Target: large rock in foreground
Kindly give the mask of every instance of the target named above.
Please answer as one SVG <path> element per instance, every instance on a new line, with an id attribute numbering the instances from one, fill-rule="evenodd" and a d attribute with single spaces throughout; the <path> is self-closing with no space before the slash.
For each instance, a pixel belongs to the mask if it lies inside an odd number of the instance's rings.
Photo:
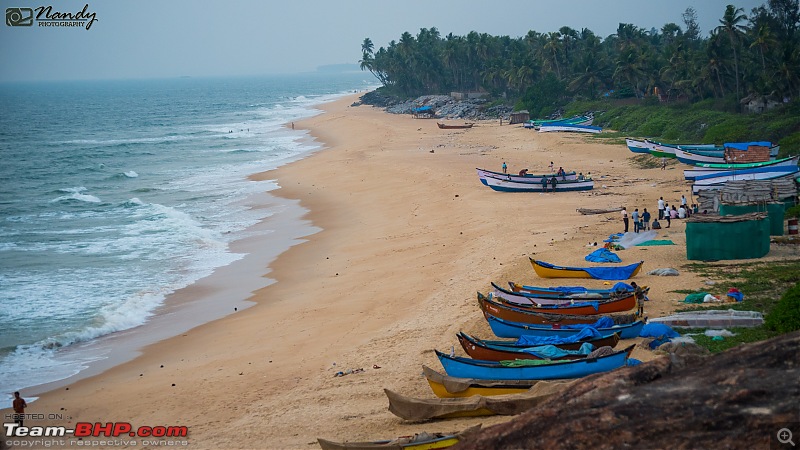
<path id="1" fill-rule="evenodd" d="M 506 423 L 484 429 L 475 439 L 460 443 L 453 449 L 550 449 L 555 448 L 584 449 L 758 449 L 779 448 L 776 433 L 783 427 L 793 428 L 794 440 L 800 438 L 800 331 L 762 342 L 740 346 L 706 358 L 673 356 L 658 359 L 641 365 L 587 378 L 535 408 Z"/>

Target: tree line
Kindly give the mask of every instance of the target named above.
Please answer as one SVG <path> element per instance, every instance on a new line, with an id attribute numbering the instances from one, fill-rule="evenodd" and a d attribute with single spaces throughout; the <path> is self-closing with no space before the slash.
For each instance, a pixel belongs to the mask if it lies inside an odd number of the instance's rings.
<path id="1" fill-rule="evenodd" d="M 747 14 L 743 9 L 728 4 L 716 28 L 706 37 L 701 35 L 695 10 L 690 7 L 682 14 L 683 26 L 670 22 L 658 29 L 646 30 L 629 23 L 620 23 L 617 32 L 603 39 L 584 27 L 579 31 L 565 26 L 554 32 L 542 33 L 530 30 L 524 37 L 494 36 L 473 31 L 464 36 L 448 35 L 443 38 L 436 28 L 423 28 L 414 36 L 408 32 L 376 51 L 373 42 L 367 37 L 362 44 L 361 70 L 370 70 L 390 92 L 407 96 L 458 91 L 485 91 L 494 96 L 520 100 L 532 112 L 553 101 L 553 96 L 594 99 L 604 96 L 643 98 L 654 94 L 665 100 L 683 99 L 693 102 L 711 98 L 734 98 L 738 101 L 751 94 L 770 95 L 780 99 L 797 97 L 800 93 L 800 0 L 768 0 L 766 4 L 755 8 Z"/>

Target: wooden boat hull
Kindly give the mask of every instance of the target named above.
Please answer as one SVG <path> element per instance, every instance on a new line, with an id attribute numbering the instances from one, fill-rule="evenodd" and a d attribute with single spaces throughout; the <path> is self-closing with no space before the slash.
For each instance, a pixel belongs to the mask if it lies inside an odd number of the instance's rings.
<path id="1" fill-rule="evenodd" d="M 389 401 L 389 411 L 403 419 L 412 421 L 496 415 L 515 415 L 535 407 L 544 401 L 567 387 L 571 382 L 540 381 L 535 387 L 518 394 L 495 396 L 481 396 L 425 399 L 408 397 L 387 389 L 383 389 Z"/>
<path id="2" fill-rule="evenodd" d="M 437 121 L 437 124 L 438 128 L 443 129 L 463 129 L 472 128 L 474 124 L 472 123 L 467 123 L 463 125 L 451 125 L 439 123 Z"/>
<path id="3" fill-rule="evenodd" d="M 429 384 L 434 395 L 440 398 L 458 398 L 469 397 L 477 395 L 486 396 L 490 396 L 514 394 L 522 393 L 527 391 L 537 384 L 540 380 L 476 380 L 452 377 L 440 373 L 424 365 L 423 366 L 423 372 Z"/>
<path id="4" fill-rule="evenodd" d="M 597 373 L 607 372 L 624 366 L 633 345 L 626 349 L 617 351 L 610 355 L 593 358 L 587 358 L 571 361 L 558 362 L 534 366 L 514 367 L 506 366 L 498 362 L 475 360 L 468 358 L 452 357 L 436 350 L 435 352 L 446 373 L 451 376 L 465 378 L 502 380 L 507 379 L 513 380 L 530 379 L 548 380 L 580 378 Z"/>
<path id="5" fill-rule="evenodd" d="M 795 178 L 800 172 L 800 167 L 781 166 L 773 168 L 769 167 L 754 169 L 746 169 L 735 173 L 732 171 L 723 173 L 718 175 L 706 176 L 696 178 L 692 187 L 693 193 L 696 194 L 701 190 L 710 189 L 718 189 L 724 186 L 727 181 L 752 180 L 774 180 L 784 178 Z"/>
<path id="6" fill-rule="evenodd" d="M 568 124 L 560 123 L 553 123 L 551 124 L 544 124 L 539 127 L 538 132 L 570 132 L 593 133 L 600 133 L 603 129 L 600 127 L 589 125 Z"/>
<path id="7" fill-rule="evenodd" d="M 535 184 L 540 188 L 543 177 L 550 178 L 556 174 L 527 174 L 523 176 L 512 174 L 507 174 L 485 170 L 485 169 L 476 168 L 480 180 L 482 184 L 487 185 L 486 178 L 494 178 L 500 180 L 508 180 L 522 183 Z M 558 181 L 572 181 L 577 180 L 577 175 L 575 171 L 565 172 L 563 177 L 559 176 Z"/>
<path id="8" fill-rule="evenodd" d="M 318 439 L 318 443 L 323 450 L 424 450 L 446 448 L 451 447 L 463 439 L 468 439 L 479 431 L 481 426 L 480 424 L 464 430 L 459 433 L 443 433 L 419 434 L 415 437 L 419 439 L 417 442 L 406 442 L 412 440 L 414 437 L 408 437 L 391 440 L 385 440 L 361 442 L 335 442 L 322 439 Z"/>
<path id="9" fill-rule="evenodd" d="M 553 192 L 551 184 L 547 185 L 546 191 L 542 187 L 541 182 L 538 186 L 534 183 L 526 183 L 507 180 L 503 180 L 494 178 L 484 178 L 485 185 L 496 191 L 504 192 Z M 593 180 L 559 180 L 556 185 L 555 192 L 582 191 L 593 189 L 594 184 Z"/>
<path id="10" fill-rule="evenodd" d="M 778 160 L 755 163 L 731 164 L 697 164 L 695 168 L 688 169 L 684 170 L 684 179 L 692 181 L 700 177 L 718 175 L 724 172 L 729 172 L 736 170 L 747 169 L 761 167 L 779 167 L 786 166 L 793 167 L 797 166 L 800 160 L 800 156 L 785 158 Z"/>
<path id="11" fill-rule="evenodd" d="M 493 332 L 497 337 L 504 338 L 518 338 L 524 335 L 543 336 L 571 336 L 579 332 L 580 330 L 564 328 L 557 328 L 533 324 L 522 323 L 504 320 L 488 314 L 486 318 Z M 638 337 L 644 325 L 643 321 L 637 321 L 630 324 L 618 325 L 607 328 L 600 328 L 596 330 L 605 335 L 607 334 L 618 333 L 621 339 L 630 339 Z"/>
<path id="12" fill-rule="evenodd" d="M 515 305 L 500 303 L 494 301 L 478 293 L 479 306 L 485 315 L 489 314 L 509 321 L 532 324 L 542 324 L 541 320 L 536 313 L 548 313 L 593 316 L 599 319 L 601 315 L 617 312 L 629 311 L 638 305 L 634 294 L 617 300 L 611 300 L 589 305 L 557 305 L 522 307 Z"/>
<path id="13" fill-rule="evenodd" d="M 537 275 L 543 278 L 591 278 L 609 280 L 623 280 L 631 278 L 638 274 L 642 267 L 643 261 L 627 266 L 610 266 L 619 269 L 625 269 L 623 275 L 627 275 L 626 278 L 599 278 L 586 270 L 586 268 L 557 266 L 537 260 L 529 258 L 532 265 Z"/>
<path id="14" fill-rule="evenodd" d="M 458 332 L 457 337 L 460 344 L 468 356 L 474 359 L 490 361 L 500 361 L 520 359 L 542 359 L 542 358 L 522 350 L 530 347 L 513 347 L 493 346 L 472 338 L 468 335 Z M 569 355 L 559 359 L 582 359 L 586 355 Z M 616 337 L 617 343 L 620 339 Z M 592 344 L 593 348 L 596 345 Z M 613 341 L 613 338 L 609 339 Z"/>
<path id="15" fill-rule="evenodd" d="M 698 154 L 683 150 L 680 147 L 675 150 L 675 156 L 681 163 L 692 165 L 702 163 L 722 164 L 727 162 L 723 156 L 714 156 Z"/>
<path id="16" fill-rule="evenodd" d="M 648 141 L 642 140 L 638 140 L 630 138 L 626 138 L 626 144 L 629 150 L 634 153 L 641 154 L 646 154 L 650 153 L 650 146 Z"/>

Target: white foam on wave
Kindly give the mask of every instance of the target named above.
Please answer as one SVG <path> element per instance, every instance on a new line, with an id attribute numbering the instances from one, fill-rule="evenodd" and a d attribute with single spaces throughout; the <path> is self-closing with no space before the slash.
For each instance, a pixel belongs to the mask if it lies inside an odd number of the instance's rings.
<path id="1" fill-rule="evenodd" d="M 85 202 L 92 203 L 101 203 L 101 200 L 97 196 L 81 193 L 87 190 L 85 187 L 77 187 L 75 188 L 71 188 L 59 189 L 59 192 L 70 193 L 70 195 L 61 196 L 55 199 L 51 200 L 51 203 L 66 201 L 72 201 L 72 200 Z"/>
<path id="2" fill-rule="evenodd" d="M 131 178 L 135 178 L 139 176 L 138 173 L 132 170 L 123 173 L 126 177 Z"/>

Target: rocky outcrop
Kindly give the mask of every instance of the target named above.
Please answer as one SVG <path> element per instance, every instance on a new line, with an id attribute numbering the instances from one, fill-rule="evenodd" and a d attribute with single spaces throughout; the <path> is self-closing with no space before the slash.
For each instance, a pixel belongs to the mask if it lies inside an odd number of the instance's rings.
<path id="1" fill-rule="evenodd" d="M 534 448 L 605 449 L 637 448 L 642 449 L 737 449 L 778 448 L 777 433 L 783 427 L 793 428 L 795 440 L 800 433 L 800 331 L 762 342 L 740 346 L 708 357 L 670 355 L 641 365 L 583 379 L 539 406 L 516 417 L 512 421 L 484 429 L 476 438 L 460 443 L 453 449 L 530 449 Z"/>
<path id="2" fill-rule="evenodd" d="M 486 99 L 457 100 L 448 95 L 428 95 L 409 100 L 401 101 L 395 98 L 380 94 L 375 91 L 370 91 L 361 97 L 361 103 L 383 108 L 388 112 L 394 114 L 412 114 L 414 109 L 421 106 L 432 106 L 435 118 L 479 120 L 504 118 L 508 119 L 512 110 L 510 106 L 498 105 L 486 109 Z"/>

